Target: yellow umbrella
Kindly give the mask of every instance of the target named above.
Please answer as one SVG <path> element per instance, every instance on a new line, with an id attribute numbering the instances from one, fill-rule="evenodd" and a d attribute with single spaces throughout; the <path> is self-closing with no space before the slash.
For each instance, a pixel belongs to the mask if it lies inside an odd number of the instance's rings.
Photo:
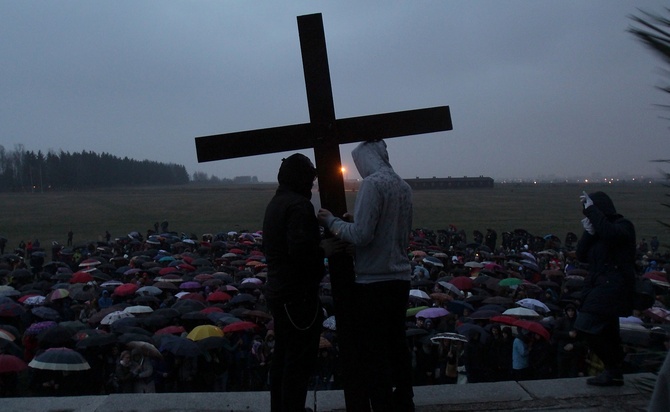
<path id="1" fill-rule="evenodd" d="M 191 331 L 187 336 L 187 338 L 193 341 L 198 341 L 212 336 L 221 337 L 223 336 L 223 332 L 221 328 L 213 325 L 202 325 L 194 327 Z"/>

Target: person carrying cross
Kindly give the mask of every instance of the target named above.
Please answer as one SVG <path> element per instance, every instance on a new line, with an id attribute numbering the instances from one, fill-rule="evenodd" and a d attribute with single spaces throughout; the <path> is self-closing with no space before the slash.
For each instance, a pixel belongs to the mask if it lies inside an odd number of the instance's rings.
<path id="1" fill-rule="evenodd" d="M 348 378 L 357 379 L 364 392 L 352 407 L 360 410 L 393 411 L 414 411 L 413 392 L 411 381 L 411 359 L 405 336 L 405 317 L 412 270 L 407 252 L 412 224 L 413 203 L 411 187 L 392 170 L 386 144 L 382 139 L 360 143 L 353 151 L 352 156 L 359 173 L 363 179 L 355 203 L 353 223 L 336 217 L 328 209 L 319 209 L 318 219 L 333 235 L 355 246 L 355 281 L 352 293 L 358 313 L 353 328 L 358 336 L 363 336 L 356 364 L 362 370 Z"/>

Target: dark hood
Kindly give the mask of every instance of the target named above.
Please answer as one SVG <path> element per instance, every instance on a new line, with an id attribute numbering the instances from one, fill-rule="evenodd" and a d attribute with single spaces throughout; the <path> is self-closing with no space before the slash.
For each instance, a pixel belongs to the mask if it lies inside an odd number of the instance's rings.
<path id="1" fill-rule="evenodd" d="M 606 217 L 613 217 L 618 215 L 614 205 L 612 201 L 608 195 L 603 192 L 600 191 L 589 194 L 589 196 L 593 202 L 595 207 L 599 209 Z"/>
<path id="2" fill-rule="evenodd" d="M 278 180 L 280 187 L 300 194 L 311 199 L 311 191 L 316 175 L 316 170 L 310 159 L 301 154 L 297 153 L 283 159 L 278 174 Z"/>

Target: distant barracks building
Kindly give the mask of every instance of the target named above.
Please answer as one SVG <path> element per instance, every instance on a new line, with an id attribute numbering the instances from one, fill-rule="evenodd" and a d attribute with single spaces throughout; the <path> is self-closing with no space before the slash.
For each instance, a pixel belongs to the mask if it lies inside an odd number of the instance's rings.
<path id="1" fill-rule="evenodd" d="M 493 178 L 480 176 L 481 177 L 468 177 L 454 178 L 450 177 L 444 178 L 425 178 L 405 179 L 405 180 L 413 190 L 447 189 L 489 188 L 494 188 L 494 182 Z"/>

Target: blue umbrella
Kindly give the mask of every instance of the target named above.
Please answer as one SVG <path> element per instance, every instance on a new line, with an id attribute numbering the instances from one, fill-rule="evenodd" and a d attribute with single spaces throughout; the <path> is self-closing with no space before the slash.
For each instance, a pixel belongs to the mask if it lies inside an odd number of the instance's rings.
<path id="1" fill-rule="evenodd" d="M 160 352 L 167 351 L 177 356 L 192 357 L 196 357 L 204 353 L 203 352 L 202 348 L 195 342 L 188 339 L 171 335 L 162 335 L 159 348 Z"/>

